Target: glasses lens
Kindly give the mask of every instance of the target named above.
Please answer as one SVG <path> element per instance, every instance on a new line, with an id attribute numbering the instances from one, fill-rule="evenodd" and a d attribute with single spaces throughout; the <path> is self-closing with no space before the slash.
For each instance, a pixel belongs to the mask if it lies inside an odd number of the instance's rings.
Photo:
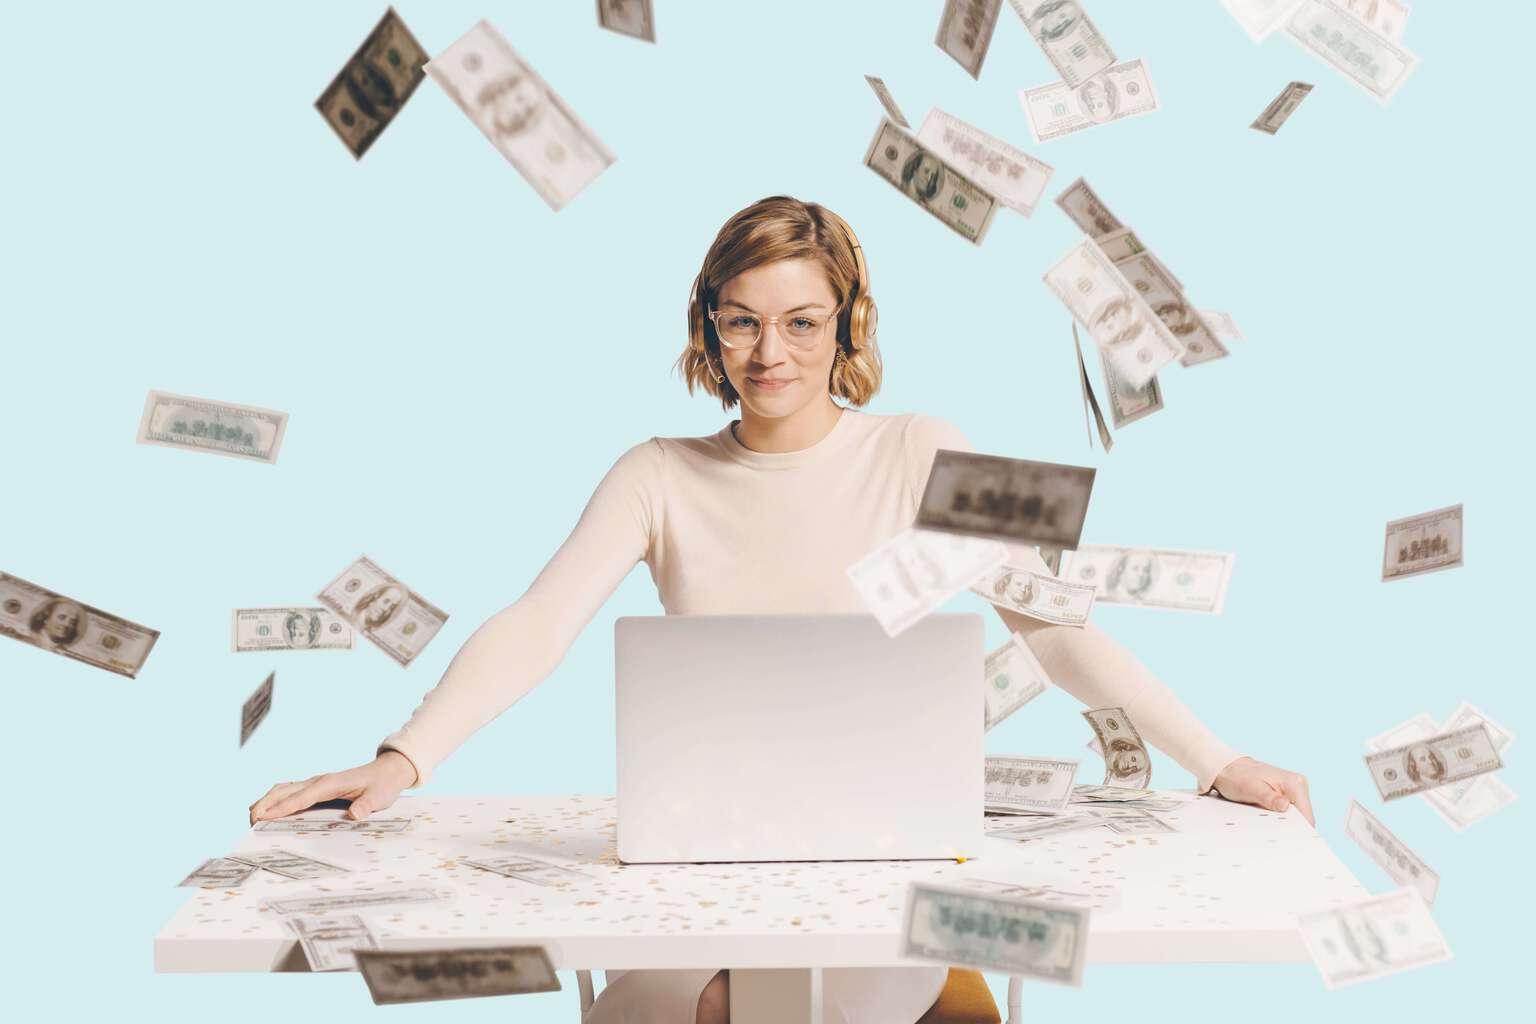
<path id="1" fill-rule="evenodd" d="M 738 312 L 721 311 L 715 318 L 716 329 L 722 343 L 728 347 L 739 348 L 751 346 L 756 341 L 761 329 L 761 319 L 755 316 Z"/>
<path id="2" fill-rule="evenodd" d="M 763 317 L 736 311 L 721 311 L 715 319 L 716 328 L 723 345 L 732 348 L 745 348 L 756 344 L 764 328 Z M 813 348 L 819 341 L 824 328 L 831 316 L 819 313 L 797 313 L 780 319 L 777 324 L 781 338 L 792 347 L 803 349 Z"/>

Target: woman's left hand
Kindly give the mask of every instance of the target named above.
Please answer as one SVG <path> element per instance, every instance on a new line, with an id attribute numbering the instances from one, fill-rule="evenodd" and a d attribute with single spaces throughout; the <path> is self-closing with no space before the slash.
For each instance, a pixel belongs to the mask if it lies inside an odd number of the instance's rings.
<path id="1" fill-rule="evenodd" d="M 1229 800 L 1259 806 L 1282 814 L 1294 803 L 1309 823 L 1315 827 L 1315 821 L 1310 801 L 1307 781 L 1304 776 L 1243 756 L 1227 764 L 1216 777 L 1212 788 L 1222 797 Z"/>

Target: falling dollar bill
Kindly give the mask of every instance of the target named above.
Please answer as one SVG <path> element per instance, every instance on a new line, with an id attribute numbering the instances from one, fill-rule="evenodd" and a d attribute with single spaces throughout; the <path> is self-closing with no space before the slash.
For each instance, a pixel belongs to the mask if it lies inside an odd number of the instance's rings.
<path id="1" fill-rule="evenodd" d="M 987 756 L 984 760 L 984 810 L 988 813 L 1022 814 L 1022 813 L 1058 815 L 1069 803 L 1079 762 L 1075 761 L 1009 756 Z"/>
<path id="2" fill-rule="evenodd" d="M 133 678 L 142 667 L 159 636 L 159 632 L 107 613 L 5 573 L 0 573 L 0 633 L 35 647 Z"/>
<path id="3" fill-rule="evenodd" d="M 1255 43 L 1260 42 L 1285 21 L 1301 0 L 1221 0 L 1222 5 L 1239 23 Z"/>
<path id="4" fill-rule="evenodd" d="M 315 107 L 355 158 L 359 159 L 395 118 L 425 76 L 423 67 L 428 55 L 391 6 L 360 46 L 315 102 Z"/>
<path id="5" fill-rule="evenodd" d="M 1065 188 L 1054 200 L 1057 205 L 1080 230 L 1102 246 L 1104 237 L 1125 229 L 1125 225 L 1109 211 L 1107 206 L 1081 176 Z"/>
<path id="6" fill-rule="evenodd" d="M 864 604 L 891 637 L 895 637 L 1005 560 L 1008 550 L 1000 542 L 955 534 L 910 528 L 894 535 L 845 571 Z"/>
<path id="7" fill-rule="evenodd" d="M 1001 0 L 946 0 L 934 43 L 959 64 L 972 78 L 979 78 L 979 73 L 986 56 L 1001 7 Z"/>
<path id="8" fill-rule="evenodd" d="M 267 898 L 260 901 L 260 906 L 280 915 L 327 915 L 339 912 L 362 910 L 385 906 L 421 904 L 446 900 L 448 893 L 428 888 L 416 887 L 372 891 L 328 892 L 292 897 Z"/>
<path id="9" fill-rule="evenodd" d="M 424 65 L 427 72 L 554 211 L 558 211 L 613 163 L 617 158 L 489 22 L 481 20 L 447 49 Z"/>
<path id="10" fill-rule="evenodd" d="M 1197 310 L 1198 314 L 1212 333 L 1219 341 L 1244 340 L 1244 336 L 1229 313 L 1210 310 Z"/>
<path id="11" fill-rule="evenodd" d="M 275 672 L 269 674 L 265 679 L 242 705 L 240 731 L 240 746 L 243 747 L 249 738 L 264 720 L 270 710 L 275 676 Z"/>
<path id="12" fill-rule="evenodd" d="M 1368 24 L 1353 16 L 1333 0 L 1303 0 L 1286 22 L 1286 31 L 1296 43 L 1342 73 L 1346 78 L 1385 105 L 1403 85 L 1418 64 L 1418 57 L 1395 43 Z"/>
<path id="13" fill-rule="evenodd" d="M 1091 612 L 1095 591 L 1095 587 L 1065 581 L 1010 564 L 1005 563 L 971 586 L 970 590 L 995 605 L 1033 618 L 1059 625 L 1081 627 L 1086 623 Z"/>
<path id="14" fill-rule="evenodd" d="M 444 625 L 448 615 L 399 582 L 363 555 L 349 566 L 317 595 L 321 603 L 347 620 L 403 667 L 407 667 Z"/>
<path id="15" fill-rule="evenodd" d="M 585 876 L 583 872 L 558 864 L 525 857 L 500 857 L 496 858 L 463 858 L 462 863 L 480 869 L 540 885 L 552 885 L 570 882 Z"/>
<path id="16" fill-rule="evenodd" d="M 1141 387 L 1164 366 L 1183 355 L 1184 347 L 1092 239 L 1085 239 L 1045 273 L 1043 280 L 1078 322 L 1088 329 L 1096 344 L 1132 387 Z"/>
<path id="17" fill-rule="evenodd" d="M 216 453 L 272 464 L 276 461 L 288 418 L 284 412 L 153 391 L 148 393 L 137 436 L 137 443 Z"/>
<path id="18" fill-rule="evenodd" d="M 1341 7 L 1350 14 L 1362 21 L 1393 42 L 1401 42 L 1411 8 L 1398 0 L 1338 0 Z"/>
<path id="19" fill-rule="evenodd" d="M 1388 801 L 1432 789 L 1504 767 L 1487 727 L 1483 723 L 1365 755 L 1365 762 L 1383 800 Z"/>
<path id="20" fill-rule="evenodd" d="M 311 971 L 318 972 L 357 969 L 353 953 L 362 949 L 379 949 L 378 942 L 365 920 L 356 914 L 330 917 L 302 917 L 290 919 L 285 922 L 292 933 L 296 935 Z"/>
<path id="21" fill-rule="evenodd" d="M 1177 282 L 1150 252 L 1141 252 L 1113 261 L 1116 268 L 1137 292 L 1143 301 L 1163 323 L 1182 347 L 1181 366 L 1189 366 L 1228 356 L 1229 352 L 1212 334 L 1184 296 Z"/>
<path id="22" fill-rule="evenodd" d="M 1312 84 L 1292 80 L 1282 91 L 1261 113 L 1249 127 L 1268 134 L 1274 135 L 1310 92 L 1313 88 Z"/>
<path id="23" fill-rule="evenodd" d="M 865 79 L 892 120 L 903 128 L 910 129 L 910 124 L 897 105 L 882 78 L 865 74 Z"/>
<path id="24" fill-rule="evenodd" d="M 909 884 L 903 932 L 902 955 L 909 958 L 998 971 L 1010 975 L 1080 986 L 1088 937 L 1089 907 L 979 893 L 959 887 L 914 882 Z"/>
<path id="25" fill-rule="evenodd" d="M 195 886 L 205 888 L 220 888 L 238 886 L 242 884 L 257 870 L 255 866 L 232 858 L 216 857 L 207 860 L 180 882 L 177 886 Z"/>
<path id="26" fill-rule="evenodd" d="M 986 189 L 974 182 L 886 118 L 882 119 L 864 157 L 864 164 L 914 203 L 967 240 L 981 245 L 999 203 Z"/>
<path id="27" fill-rule="evenodd" d="M 1081 393 L 1085 409 L 1085 425 L 1088 429 L 1090 449 L 1093 443 L 1093 432 L 1096 427 L 1102 447 L 1106 453 L 1113 449 L 1113 440 L 1107 426 L 1100 406 L 1089 379 L 1075 319 L 1071 325 L 1078 368 Z M 1059 567 L 1060 549 L 1056 549 L 1056 565 L 1052 568 L 1053 574 Z M 1100 352 L 1101 364 L 1103 358 Z"/>
<path id="28" fill-rule="evenodd" d="M 1346 817 L 1345 831 L 1364 851 L 1374 861 L 1400 886 L 1413 886 L 1428 905 L 1433 903 L 1438 891 L 1439 875 L 1431 869 L 1398 838 L 1356 800 L 1352 800 Z"/>
<path id="29" fill-rule="evenodd" d="M 1074 89 L 1062 80 L 1019 91 L 1019 98 L 1035 141 L 1041 143 L 1080 131 L 1127 118 L 1157 111 L 1161 107 L 1146 63 L 1142 58 L 1117 63 Z"/>
<path id="30" fill-rule="evenodd" d="M 251 828 L 255 831 L 298 833 L 347 832 L 381 834 L 407 832 L 412 819 L 406 818 L 369 818 L 361 821 L 341 818 L 307 818 L 290 816 L 284 818 L 266 819 L 255 823 Z"/>
<path id="31" fill-rule="evenodd" d="M 917 134 L 917 139 L 947 163 L 961 170 L 1003 204 L 1027 217 L 1031 216 L 1053 172 L 1053 167 L 993 136 L 937 108 L 931 108 Z"/>
<path id="32" fill-rule="evenodd" d="M 1109 707 L 1081 712 L 1092 727 L 1099 742 L 1106 768 L 1103 785 L 1145 790 L 1149 787 L 1152 770 L 1151 758 L 1138 732 L 1123 709 L 1118 707 Z"/>
<path id="33" fill-rule="evenodd" d="M 599 26 L 608 30 L 653 43 L 656 41 L 652 0 L 597 0 L 597 12 Z"/>
<path id="34" fill-rule="evenodd" d="M 1064 554 L 1061 579 L 1097 587 L 1096 601 L 1216 615 L 1221 613 L 1235 557 L 1230 553 L 1145 549 L 1111 546 L 1085 545 Z"/>
<path id="35" fill-rule="evenodd" d="M 1026 544 L 1067 548 L 1075 547 L 1080 537 L 1096 473 L 1093 468 L 944 449 L 938 449 L 935 454 L 914 523 L 919 528 L 999 538 Z"/>
<path id="36" fill-rule="evenodd" d="M 299 854 L 281 850 L 245 851 L 230 858 L 290 879 L 300 880 L 349 873 L 350 869 Z"/>
<path id="37" fill-rule="evenodd" d="M 1417 890 L 1405 887 L 1354 903 L 1301 915 L 1297 918 L 1302 938 L 1328 989 L 1380 977 L 1451 959 L 1452 953 Z"/>
<path id="38" fill-rule="evenodd" d="M 1079 3 L 1074 0 L 1009 0 L 1034 40 L 1068 86 L 1075 88 L 1116 62 L 1116 57 Z"/>
<path id="39" fill-rule="evenodd" d="M 380 1005 L 526 993 L 561 991 L 561 987 L 545 948 L 538 946 L 514 946 L 506 947 L 478 947 L 454 950 L 358 950 L 355 959 L 375 1004 Z"/>
<path id="40" fill-rule="evenodd" d="M 1046 672 L 1019 632 L 1014 632 L 1004 644 L 987 655 L 984 664 L 985 690 L 985 729 L 989 730 L 1045 691 L 1051 684 Z"/>
<path id="41" fill-rule="evenodd" d="M 326 608 L 279 607 L 234 610 L 232 625 L 232 652 L 296 650 L 353 649 L 353 630 L 351 625 Z"/>
<path id="42" fill-rule="evenodd" d="M 1134 387 L 1121 375 L 1102 350 L 1098 350 L 1100 365 L 1104 379 L 1106 394 L 1116 430 L 1161 410 L 1164 405 L 1158 380 L 1155 375 L 1140 387 Z"/>
<path id="43" fill-rule="evenodd" d="M 1452 506 L 1388 522 L 1386 526 L 1382 576 L 1385 581 L 1463 566 L 1463 505 Z"/>
<path id="44" fill-rule="evenodd" d="M 1483 774 L 1424 791 L 1421 796 L 1453 829 L 1459 832 L 1513 802 L 1516 794 L 1494 774 Z M 1443 725 L 1427 714 L 1421 713 L 1367 741 L 1367 750 L 1375 752 L 1418 742 L 1443 733 L 1482 723 L 1487 729 L 1500 755 L 1513 738 L 1511 732 L 1464 701 Z"/>

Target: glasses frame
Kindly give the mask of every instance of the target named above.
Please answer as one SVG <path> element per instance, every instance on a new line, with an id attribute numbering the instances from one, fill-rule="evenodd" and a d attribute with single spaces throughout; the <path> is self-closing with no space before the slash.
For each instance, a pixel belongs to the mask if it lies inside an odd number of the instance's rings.
<path id="1" fill-rule="evenodd" d="M 742 314 L 754 317 L 759 321 L 759 332 L 752 342 L 742 345 L 732 345 L 727 343 L 718 326 L 718 318 L 724 311 L 720 309 L 707 310 L 707 319 L 713 324 L 718 342 L 722 347 L 735 351 L 751 349 L 761 341 L 770 323 L 779 329 L 780 337 L 788 347 L 801 351 L 808 351 L 819 345 L 828 323 L 836 323 L 842 312 L 840 306 L 825 318 L 812 344 L 802 346 L 788 336 L 780 326 L 782 319 L 808 315 L 801 313 L 783 314 L 767 317 L 760 314 L 749 312 Z"/>

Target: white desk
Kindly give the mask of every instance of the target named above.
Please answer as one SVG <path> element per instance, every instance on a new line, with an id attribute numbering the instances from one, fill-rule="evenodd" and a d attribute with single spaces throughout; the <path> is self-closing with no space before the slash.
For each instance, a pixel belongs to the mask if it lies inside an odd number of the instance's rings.
<path id="1" fill-rule="evenodd" d="M 1027 882 L 1045 881 L 1096 895 L 1087 956 L 1090 963 L 1306 961 L 1307 955 L 1293 923 L 1293 912 L 1361 899 L 1367 892 L 1293 808 L 1284 816 L 1211 798 L 1195 799 L 1167 816 L 1179 824 L 1179 834 L 1134 837 L 1097 829 L 1022 843 L 988 837 L 983 857 L 968 861 L 912 861 L 622 865 L 616 860 L 613 797 L 604 795 L 506 797 L 404 797 L 377 817 L 415 816 L 411 830 L 401 834 L 247 832 L 233 851 L 283 848 L 352 868 L 352 874 L 308 881 L 287 880 L 259 870 L 241 888 L 188 891 L 187 902 L 154 938 L 156 971 L 307 971 L 302 954 L 279 916 L 258 906 L 263 897 L 426 886 L 452 891 L 444 902 L 379 908 L 367 913 L 382 947 L 423 948 L 508 944 L 543 944 L 557 970 L 731 967 L 734 1024 L 766 1019 L 744 1003 L 779 998 L 772 1019 L 785 1022 L 784 999 L 808 1022 L 820 1000 L 820 967 L 913 965 L 899 956 L 902 913 L 909 880 L 947 882 L 970 876 Z M 560 886 L 541 887 L 459 864 L 457 857 L 522 855 L 565 863 L 586 874 Z"/>

